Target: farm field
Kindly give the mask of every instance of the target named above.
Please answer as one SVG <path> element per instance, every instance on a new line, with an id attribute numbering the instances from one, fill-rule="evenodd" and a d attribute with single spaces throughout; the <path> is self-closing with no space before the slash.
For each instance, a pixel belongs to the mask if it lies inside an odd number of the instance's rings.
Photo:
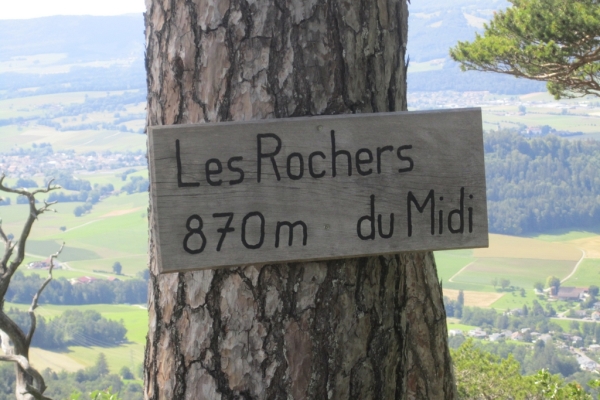
<path id="1" fill-rule="evenodd" d="M 570 286 L 586 287 L 591 284 L 595 284 L 597 285 L 600 280 L 600 258 L 595 258 L 593 259 L 585 259 L 579 267 L 573 276 L 562 284 Z"/>
<path id="2" fill-rule="evenodd" d="M 447 324 L 448 330 L 455 329 L 462 330 L 463 332 L 467 332 L 473 329 L 475 329 L 478 327 L 468 325 L 460 324 L 458 318 L 454 318 L 450 317 L 448 318 L 447 319 Z"/>
<path id="3" fill-rule="evenodd" d="M 74 150 L 78 153 L 84 153 L 92 151 L 146 151 L 146 138 L 144 134 L 128 132 L 119 130 L 97 129 L 60 130 L 34 122 L 36 118 L 46 118 L 54 113 L 59 113 L 64 107 L 82 104 L 88 99 L 101 99 L 105 97 L 118 96 L 128 93 L 138 93 L 137 89 L 132 91 L 72 92 L 14 98 L 0 100 L 0 119 L 23 118 L 30 121 L 16 124 L 0 126 L 0 152 L 6 152 L 16 146 L 29 148 L 32 144 L 51 143 L 54 150 Z M 88 124 L 117 122 L 125 127 L 136 131 L 145 127 L 145 120 L 142 116 L 145 112 L 145 101 L 121 106 L 120 112 L 108 111 L 86 112 L 76 116 L 68 115 L 54 118 L 48 121 L 62 125 L 65 129 Z"/>
<path id="4" fill-rule="evenodd" d="M 596 244 L 600 242 L 600 236 L 592 232 L 567 232 L 563 231 L 529 238 L 490 234 L 490 247 L 486 249 L 475 249 L 471 251 L 457 251 L 436 252 L 436 262 L 438 269 L 438 276 L 442 281 L 445 295 L 451 298 L 456 298 L 459 290 L 465 291 L 465 304 L 470 306 L 474 302 L 479 302 L 479 307 L 491 307 L 501 310 L 519 308 L 526 304 L 531 305 L 535 299 L 544 305 L 546 301 L 537 297 L 533 291 L 533 283 L 538 282 L 545 283 L 547 276 L 554 275 L 562 279 L 569 275 L 585 251 L 585 256 L 574 275 L 562 284 L 566 286 L 586 287 L 594 284 L 600 286 L 600 259 L 595 252 L 600 252 Z M 523 294 L 520 290 L 504 291 L 498 286 L 494 288 L 493 279 L 499 283 L 501 279 L 510 279 L 510 286 L 525 289 Z M 566 310 L 566 302 L 553 302 L 553 307 L 558 310 Z M 491 295 L 498 295 L 497 299 L 492 302 L 480 299 L 491 299 Z"/>
<path id="5" fill-rule="evenodd" d="M 464 305 L 471 307 L 482 307 L 486 308 L 491 306 L 495 302 L 505 295 L 504 293 L 478 292 L 472 291 L 463 291 L 464 295 Z M 451 299 L 456 300 L 460 291 L 452 289 L 444 289 L 443 292 L 445 296 L 447 296 Z"/>
<path id="6" fill-rule="evenodd" d="M 484 129 L 513 128 L 523 125 L 530 127 L 548 125 L 555 129 L 574 132 L 579 131 L 590 137 L 596 138 L 600 136 L 600 106 L 594 97 L 575 99 L 563 99 L 556 101 L 547 92 L 542 92 L 516 96 L 497 96 L 498 105 L 487 105 L 483 106 Z M 519 104 L 525 107 L 525 113 L 519 111 Z"/>
<path id="7" fill-rule="evenodd" d="M 30 128 L 22 128 L 11 125 L 0 127 L 0 152 L 6 152 L 15 146 L 24 147 L 29 147 L 33 144 L 52 143 L 54 150 L 74 150 L 79 153 L 84 153 L 92 151 L 132 151 L 145 150 L 146 146 L 146 136 L 142 134 L 137 133 L 102 130 L 59 131 L 46 126 L 34 126 Z"/>
<path id="8" fill-rule="evenodd" d="M 489 234 L 490 244 L 489 248 L 473 249 L 474 258 L 501 258 L 508 257 L 518 259 L 562 260 L 569 261 L 576 261 L 580 259 L 582 255 L 581 251 L 572 245 L 563 243 L 557 243 L 542 241 L 537 239 L 495 234 Z"/>
<path id="9" fill-rule="evenodd" d="M 498 283 L 502 279 L 508 279 L 511 285 L 521 287 L 527 290 L 531 290 L 536 282 L 544 282 L 548 276 L 552 276 L 563 277 L 569 274 L 575 265 L 575 261 L 565 261 L 561 260 L 513 258 L 505 257 L 503 258 L 479 258 L 474 262 L 458 276 L 453 281 L 457 283 L 465 283 L 485 285 L 490 283 L 493 279 L 497 279 Z"/>
<path id="10" fill-rule="evenodd" d="M 448 281 L 451 278 L 463 268 L 469 264 L 474 260 L 472 250 L 450 250 L 448 251 L 443 251 L 435 252 L 435 257 L 438 275 L 438 278 L 445 286 Z"/>
<path id="11" fill-rule="evenodd" d="M 552 231 L 542 234 L 531 236 L 531 238 L 555 243 L 574 242 L 581 240 L 600 240 L 600 231 L 596 232 L 582 231 L 570 231 L 561 229 Z"/>
<path id="12" fill-rule="evenodd" d="M 555 129 L 575 132 L 579 131 L 585 134 L 597 134 L 600 130 L 600 115 L 587 115 L 588 110 L 573 110 L 571 114 L 561 115 L 561 109 L 540 109 L 528 108 L 527 114 L 521 115 L 517 112 L 517 107 L 514 106 L 510 108 L 498 107 L 486 107 L 484 113 L 484 120 L 487 125 L 485 128 L 490 129 L 495 128 L 496 130 L 499 124 L 501 128 L 518 128 L 520 124 L 531 127 L 548 125 Z M 586 116 L 578 114 L 586 112 Z"/>
<path id="13" fill-rule="evenodd" d="M 600 235 L 595 236 L 582 238 L 571 240 L 569 243 L 576 246 L 581 249 L 585 251 L 586 255 L 586 258 L 595 259 L 600 259 Z"/>
<path id="14" fill-rule="evenodd" d="M 148 314 L 144 306 L 136 305 L 102 305 L 61 306 L 53 305 L 41 305 L 36 311 L 38 316 L 42 316 L 47 320 L 57 316 L 70 309 L 76 309 L 80 311 L 84 311 L 89 309 L 97 311 L 104 317 L 108 319 L 118 321 L 122 320 L 127 330 L 127 338 L 128 342 L 121 345 L 112 347 L 100 346 L 70 346 L 67 351 L 55 352 L 37 348 L 32 348 L 32 363 L 41 370 L 48 368 L 56 370 L 64 369 L 70 371 L 94 365 L 98 354 L 102 352 L 106 355 L 109 369 L 116 374 L 123 366 L 127 366 L 134 372 L 139 364 L 143 362 L 143 356 L 148 323 Z M 4 306 L 8 309 L 12 307 L 25 311 L 30 305 L 8 303 Z"/>
<path id="15" fill-rule="evenodd" d="M 3 100 L 0 100 L 0 109 L 3 111 L 2 118 L 32 117 L 36 116 L 41 117 L 46 115 L 48 110 L 52 108 L 58 108 L 62 106 L 83 103 L 87 97 L 98 98 L 107 96 L 107 93 L 113 95 L 120 95 L 127 91 L 99 92 L 69 92 L 12 98 Z"/>
<path id="16" fill-rule="evenodd" d="M 102 270 L 112 273 L 111 267 L 117 260 L 122 264 L 124 276 L 133 276 L 147 266 L 147 213 L 148 193 L 139 194 L 112 196 L 96 204 L 90 213 L 79 217 L 74 216 L 73 209 L 83 203 L 60 203 L 55 205 L 56 213 L 48 213 L 41 216 L 34 226 L 31 236 L 26 248 L 26 263 L 43 260 L 59 249 L 62 242 L 66 242 L 64 251 L 57 260 L 66 264 L 67 269 L 56 269 L 55 276 L 68 278 L 87 275 L 104 275 L 93 270 Z M 27 205 L 12 205 L 7 207 L 0 207 L 0 213 L 5 231 L 17 235 L 27 212 Z M 22 272 L 43 274 L 43 271 L 30 270 L 22 268 Z M 63 226 L 66 230 L 60 231 Z"/>
<path id="17" fill-rule="evenodd" d="M 533 301 L 538 301 L 544 308 L 549 303 L 558 311 L 556 312 L 565 311 L 567 302 L 547 302 L 544 298 L 536 296 L 532 288 L 525 288 L 525 297 L 518 291 L 507 292 L 499 299 L 490 306 L 499 311 L 514 310 L 512 309 L 521 308 L 526 304 L 530 309 L 533 305 Z"/>

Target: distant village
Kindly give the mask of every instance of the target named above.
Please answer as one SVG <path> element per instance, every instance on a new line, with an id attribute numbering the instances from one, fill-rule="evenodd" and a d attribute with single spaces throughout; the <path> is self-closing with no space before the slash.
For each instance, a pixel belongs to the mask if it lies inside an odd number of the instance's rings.
<path id="1" fill-rule="evenodd" d="M 29 149 L 16 148 L 7 153 L 0 153 L 0 169 L 13 178 L 44 176 L 49 171 L 68 171 L 72 173 L 91 172 L 99 170 L 111 170 L 128 167 L 147 166 L 146 154 L 142 152 L 113 152 L 109 151 L 103 152 L 76 153 L 72 151 L 53 151 L 49 146 L 38 146 L 34 144 L 35 148 Z"/>
<path id="2" fill-rule="evenodd" d="M 476 328 L 465 333 L 461 330 L 457 329 L 449 330 L 449 336 L 453 337 L 460 336 L 467 336 L 476 339 L 487 340 L 491 342 L 496 342 L 502 340 L 529 341 L 533 342 L 542 341 L 546 344 L 551 341 L 556 348 L 568 351 L 575 356 L 581 370 L 600 373 L 600 364 L 586 354 L 589 354 L 597 359 L 600 355 L 600 344 L 591 344 L 587 347 L 583 347 L 583 337 L 562 332 L 557 332 L 541 333 L 533 331 L 529 328 L 523 328 L 517 331 L 503 330 L 501 332 L 489 334 L 480 328 Z"/>
<path id="3" fill-rule="evenodd" d="M 490 332 L 480 328 L 476 328 L 468 331 L 457 329 L 449 330 L 449 337 L 455 337 L 459 336 L 495 342 L 509 340 L 534 343 L 541 340 L 546 344 L 551 341 L 556 348 L 568 351 L 575 356 L 581 370 L 600 373 L 600 364 L 592 358 L 600 359 L 600 343 L 595 343 L 585 346 L 583 337 L 569 333 L 552 331 L 545 333 L 541 333 L 529 328 L 524 328 L 514 331 L 504 329 L 497 332 Z M 542 290 L 534 289 L 537 297 L 545 297 L 550 301 L 582 302 L 590 299 L 594 301 L 595 297 L 589 293 L 590 288 L 561 286 L 557 288 L 553 286 Z M 592 323 L 600 323 L 600 300 L 592 303 L 591 309 L 571 309 L 558 317 L 570 320 L 588 321 Z M 524 316 L 524 308 L 517 308 L 512 310 L 507 310 L 503 315 L 518 316 Z"/>

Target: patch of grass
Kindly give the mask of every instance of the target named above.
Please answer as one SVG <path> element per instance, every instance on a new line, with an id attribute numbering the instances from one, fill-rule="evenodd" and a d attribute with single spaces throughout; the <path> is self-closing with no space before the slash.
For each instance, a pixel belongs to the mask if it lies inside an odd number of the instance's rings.
<path id="1" fill-rule="evenodd" d="M 111 373 L 118 373 L 123 366 L 127 366 L 135 373 L 137 365 L 143 362 L 144 356 L 144 346 L 134 343 L 129 343 L 114 347 L 93 346 L 89 347 L 85 346 L 75 346 L 69 347 L 68 352 L 64 354 L 76 362 L 85 366 L 89 367 L 94 365 L 100 353 L 104 353 L 106 357 L 109 369 Z"/>
<path id="2" fill-rule="evenodd" d="M 82 203 L 60 203 L 53 206 L 58 212 L 44 214 L 35 225 L 27 245 L 27 256 L 21 269 L 26 275 L 35 274 L 46 276 L 46 271 L 25 269 L 29 262 L 43 260 L 56 251 L 62 242 L 66 243 L 59 261 L 66 262 L 69 270 L 55 270 L 55 277 L 64 277 L 68 279 L 88 275 L 104 278 L 112 274 L 112 265 L 118 261 L 123 265 L 123 275 L 119 279 L 128 279 L 147 268 L 147 252 L 148 232 L 147 211 L 148 195 L 144 193 L 129 195 L 112 196 L 95 205 L 91 213 L 78 217 L 73 216 L 73 209 Z M 0 208 L 0 218 L 3 218 L 3 228 L 9 233 L 14 233 L 16 237 L 22 228 L 22 223 L 27 216 L 28 205 L 12 205 Z M 95 270 L 105 270 L 107 274 L 93 272 Z M 113 174 L 109 174 L 110 179 L 119 179 Z M 147 173 L 144 168 L 135 174 Z M 66 231 L 60 231 L 60 227 L 66 227 Z"/>
<path id="3" fill-rule="evenodd" d="M 502 127 L 517 127 L 519 124 L 527 126 L 538 126 L 549 125 L 558 130 L 579 131 L 587 134 L 600 132 L 600 119 L 596 116 L 592 115 L 586 116 L 576 114 L 589 113 L 594 111 L 589 109 L 573 110 L 569 110 L 569 114 L 561 115 L 561 108 L 551 108 L 527 107 L 527 113 L 524 115 L 520 115 L 516 112 L 515 107 L 499 106 L 492 106 L 483 108 L 483 119 L 486 123 L 493 124 L 501 123 Z"/>
<path id="4" fill-rule="evenodd" d="M 447 326 L 448 330 L 460 330 L 464 332 L 467 332 L 474 329 L 477 329 L 477 327 L 458 323 L 447 323 Z"/>
<path id="5" fill-rule="evenodd" d="M 73 215 L 73 209 L 82 203 L 65 203 L 54 205 L 59 213 L 50 213 L 42 215 L 34 226 L 30 239 L 33 245 L 28 247 L 28 252 L 35 250 L 35 255 L 41 258 L 45 258 L 59 246 L 51 244 L 66 242 L 65 251 L 68 259 L 75 260 L 90 259 L 95 252 L 95 258 L 126 258 L 130 256 L 147 255 L 147 235 L 148 226 L 146 213 L 148 198 L 146 193 L 130 195 L 113 196 L 95 205 L 91 213 L 78 218 Z M 16 237 L 22 228 L 22 224 L 27 215 L 28 209 L 26 205 L 12 205 L 7 207 L 0 207 L 0 216 L 3 220 L 3 227 L 7 233 L 14 233 Z M 67 229 L 63 232 L 59 228 L 63 226 Z"/>
<path id="6" fill-rule="evenodd" d="M 552 317 L 551 322 L 561 326 L 564 332 L 569 332 L 572 330 L 570 326 L 572 322 L 572 320 L 557 318 L 553 318 Z M 590 321 L 578 321 L 580 324 L 580 331 L 581 329 L 581 323 L 585 322 L 589 323 Z"/>
<path id="7" fill-rule="evenodd" d="M 511 292 L 506 293 L 502 298 L 492 304 L 491 307 L 500 311 L 503 311 L 509 309 L 521 308 L 525 305 L 527 305 L 531 311 L 533 305 L 533 301 L 537 301 L 545 309 L 549 303 L 557 313 L 561 312 L 569 308 L 569 303 L 562 301 L 549 301 L 544 297 L 538 297 L 534 292 L 532 288 L 526 288 L 525 293 L 525 297 L 521 296 L 519 291 Z"/>
<path id="8" fill-rule="evenodd" d="M 147 268 L 148 261 L 148 257 L 145 253 L 140 255 L 134 255 L 118 257 L 106 258 L 95 260 L 72 262 L 68 263 L 71 271 L 77 273 L 77 276 L 88 275 L 92 275 L 104 279 L 109 276 L 113 276 L 112 267 L 115 262 L 120 262 L 122 266 L 122 275 L 117 278 L 122 279 L 136 278 L 138 272 Z M 93 271 L 96 270 L 107 271 L 107 273 L 100 273 Z"/>
<path id="9" fill-rule="evenodd" d="M 541 234 L 531 237 L 536 239 L 551 242 L 566 242 L 579 239 L 592 237 L 597 236 L 599 232 L 581 231 L 575 231 L 562 229 L 560 230 L 554 230 Z"/>
<path id="10" fill-rule="evenodd" d="M 103 185 L 112 184 L 116 190 L 120 190 L 122 186 L 126 184 L 130 177 L 135 176 L 140 176 L 148 179 L 148 169 L 145 167 L 127 167 L 113 170 L 105 170 L 95 171 L 94 173 L 78 174 L 74 175 L 76 178 L 89 181 L 92 186 L 96 184 Z M 121 175 L 126 171 L 131 169 L 137 170 L 136 172 L 128 174 L 125 181 L 121 180 Z M 121 196 L 128 196 L 125 194 L 121 194 Z"/>
<path id="11" fill-rule="evenodd" d="M 0 109 L 8 113 L 6 118 L 23 117 L 37 116 L 42 117 L 48 115 L 47 107 L 55 107 L 58 105 L 67 105 L 79 103 L 84 103 L 86 96 L 93 98 L 107 97 L 107 91 L 90 91 L 88 92 L 68 92 L 51 94 L 47 94 L 35 96 L 29 96 L 0 100 Z M 128 91 L 113 91 L 108 93 L 111 95 L 119 95 Z"/>
<path id="12" fill-rule="evenodd" d="M 570 244 L 556 243 L 549 243 L 544 241 L 528 238 L 495 234 L 489 234 L 490 242 L 489 248 L 480 248 L 473 251 L 474 256 L 478 258 L 502 258 L 506 257 L 511 258 L 527 259 L 550 260 L 569 260 L 576 261 L 580 259 L 582 254 L 577 247 Z"/>
<path id="13" fill-rule="evenodd" d="M 511 285 L 520 287 L 530 290 L 537 281 L 545 282 L 546 278 L 551 275 L 562 277 L 568 275 L 574 266 L 574 261 L 550 260 L 522 259 L 517 258 L 479 258 L 458 276 L 454 278 L 454 282 L 489 285 L 492 279 L 509 279 Z"/>
<path id="14" fill-rule="evenodd" d="M 454 250 L 450 251 L 439 251 L 435 252 L 435 257 L 438 275 L 438 279 L 445 283 L 461 269 L 473 261 L 472 250 Z"/>
<path id="15" fill-rule="evenodd" d="M 487 308 L 501 297 L 506 293 L 479 292 L 481 291 L 463 291 L 464 297 L 464 306 L 470 307 L 474 307 Z M 444 288 L 443 293 L 451 299 L 455 300 L 458 298 L 459 292 L 458 290 Z"/>
<path id="16" fill-rule="evenodd" d="M 497 292 L 492 286 L 493 285 L 478 284 L 462 282 L 452 282 L 446 281 L 442 283 L 444 289 L 448 288 L 449 289 L 469 291 L 480 292 Z"/>
<path id="17" fill-rule="evenodd" d="M 145 343 L 145 339 L 148 327 L 148 312 L 145 308 L 145 306 L 135 305 L 91 304 L 93 305 L 58 305 L 42 304 L 36 311 L 37 315 L 42 316 L 47 319 L 51 319 L 60 315 L 67 310 L 75 309 L 79 311 L 94 310 L 98 312 L 104 317 L 111 320 L 118 321 L 122 320 L 127 331 L 127 340 L 133 343 L 143 346 Z M 16 308 L 22 311 L 28 311 L 29 304 L 5 303 L 5 309 Z"/>
<path id="18" fill-rule="evenodd" d="M 111 372 L 116 373 L 124 366 L 128 366 L 135 373 L 137 365 L 143 362 L 145 341 L 148 324 L 148 311 L 141 306 L 131 305 L 103 305 L 82 305 L 72 306 L 42 305 L 36 310 L 37 314 L 47 319 L 53 318 L 60 315 L 66 310 L 73 309 L 84 311 L 89 309 L 98 311 L 107 319 L 118 321 L 122 320 L 127 330 L 127 338 L 128 342 L 118 346 L 108 347 L 100 345 L 96 346 L 70 346 L 67 351 L 53 352 L 44 350 L 38 353 L 33 349 L 33 358 L 38 368 L 65 369 L 63 365 L 70 360 L 74 361 L 78 367 L 86 367 L 94 365 L 99 353 L 105 354 Z M 30 305 L 10 303 L 6 303 L 5 308 L 13 307 L 26 312 Z M 53 353 L 57 357 L 52 357 Z"/>
<path id="19" fill-rule="evenodd" d="M 55 150 L 74 150 L 79 153 L 83 153 L 91 151 L 104 151 L 108 150 L 115 151 L 131 151 L 144 150 L 146 147 L 146 136 L 142 134 L 118 131 L 100 130 L 61 131 L 45 128 L 32 129 L 35 134 L 45 137 L 39 141 L 51 142 Z"/>
<path id="20" fill-rule="evenodd" d="M 534 300 L 536 300 L 543 306 L 545 306 L 546 302 L 545 300 L 537 297 L 534 292 L 532 288 L 525 288 L 525 297 L 521 297 L 520 291 L 508 292 L 501 298 L 492 304 L 491 307 L 502 311 L 510 309 L 522 308 L 525 304 L 531 309 Z"/>
<path id="21" fill-rule="evenodd" d="M 9 125 L 0 127 L 0 152 L 7 152 L 16 145 L 21 147 L 25 146 L 29 146 L 29 143 L 35 140 L 35 136 L 28 136 L 22 135 L 24 128 L 16 125 Z"/>
<path id="22" fill-rule="evenodd" d="M 564 287 L 565 286 L 589 287 L 591 285 L 595 285 L 600 287 L 600 259 L 585 259 L 580 265 L 574 275 L 568 280 L 563 283 Z"/>
<path id="23" fill-rule="evenodd" d="M 75 372 L 86 367 L 68 356 L 68 353 L 63 352 L 59 353 L 35 347 L 30 348 L 30 362 L 39 370 L 43 370 L 47 368 L 56 371 L 64 370 L 70 372 Z"/>
<path id="24" fill-rule="evenodd" d="M 32 240 L 27 241 L 26 252 L 32 254 L 42 257 L 56 253 L 60 249 L 61 243 L 55 240 L 46 240 L 42 241 Z M 71 261 L 88 260 L 97 259 L 101 257 L 92 251 L 70 246 L 64 248 L 58 258 L 61 261 L 67 262 Z"/>

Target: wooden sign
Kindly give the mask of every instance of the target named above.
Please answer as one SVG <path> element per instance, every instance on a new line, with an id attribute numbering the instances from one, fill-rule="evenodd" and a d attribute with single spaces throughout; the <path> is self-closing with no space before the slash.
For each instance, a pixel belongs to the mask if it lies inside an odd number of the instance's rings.
<path id="1" fill-rule="evenodd" d="M 486 195 L 481 112 L 478 108 L 445 111 L 385 113 L 280 119 L 244 122 L 149 127 L 151 188 L 160 268 L 162 272 L 186 271 L 230 266 L 349 257 L 408 251 L 488 247 Z"/>

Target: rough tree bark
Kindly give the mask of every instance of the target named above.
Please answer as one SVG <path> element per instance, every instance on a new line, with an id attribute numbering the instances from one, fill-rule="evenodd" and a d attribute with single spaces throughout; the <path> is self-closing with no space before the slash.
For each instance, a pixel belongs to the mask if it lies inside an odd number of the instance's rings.
<path id="1" fill-rule="evenodd" d="M 150 225 L 150 319 L 145 362 L 145 396 L 150 399 L 448 399 L 456 398 L 448 346 L 445 311 L 432 253 L 406 253 L 397 255 L 318 262 L 243 267 L 157 276 L 156 255 Z M 147 0 L 146 24 L 148 91 L 148 126 L 297 116 L 406 110 L 406 72 L 405 57 L 408 14 L 406 0 Z"/>

